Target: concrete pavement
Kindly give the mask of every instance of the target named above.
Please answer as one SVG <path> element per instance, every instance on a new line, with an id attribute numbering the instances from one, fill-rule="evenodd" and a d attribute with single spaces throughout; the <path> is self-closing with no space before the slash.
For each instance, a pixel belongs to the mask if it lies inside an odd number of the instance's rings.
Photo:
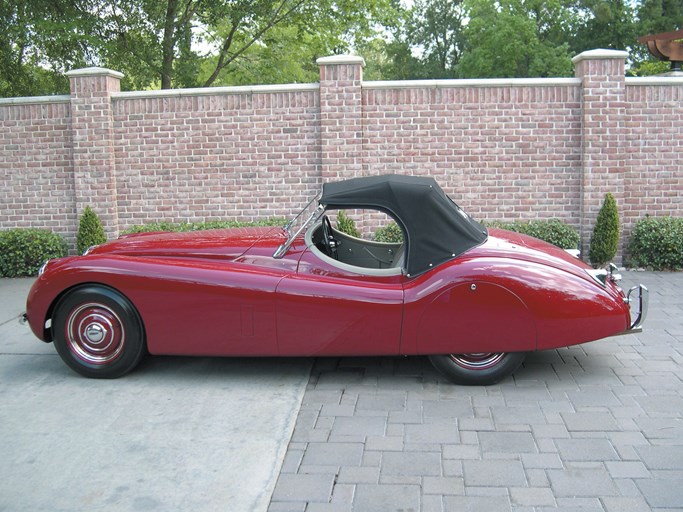
<path id="1" fill-rule="evenodd" d="M 0 511 L 150 511 L 266 511 L 309 376 L 310 360 L 283 360 L 180 358 L 148 358 L 136 371 L 119 380 L 93 380 L 80 377 L 63 364 L 51 346 L 35 339 L 28 328 L 17 323 L 32 280 L 0 280 Z"/>

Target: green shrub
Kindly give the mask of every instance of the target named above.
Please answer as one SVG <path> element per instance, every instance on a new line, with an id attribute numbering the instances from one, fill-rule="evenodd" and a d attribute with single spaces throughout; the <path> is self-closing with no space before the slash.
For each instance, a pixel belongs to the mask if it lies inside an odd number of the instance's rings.
<path id="1" fill-rule="evenodd" d="M 159 222 L 155 223 L 150 223 L 139 225 L 134 225 L 125 230 L 122 231 L 122 234 L 131 234 L 153 232 L 175 232 L 180 231 L 179 224 L 175 224 L 170 222 Z"/>
<path id="2" fill-rule="evenodd" d="M 344 210 L 340 210 L 337 214 L 337 229 L 342 232 L 357 238 L 361 238 L 361 234 L 355 225 L 355 222 L 348 216 Z"/>
<path id="3" fill-rule="evenodd" d="M 683 218 L 669 217 L 654 218 L 649 216 L 638 221 L 633 229 L 628 247 L 629 257 L 628 262 L 629 266 L 649 268 L 655 270 L 678 270 L 683 268 Z"/>
<path id="4" fill-rule="evenodd" d="M 80 219 L 76 241 L 78 253 L 83 254 L 89 247 L 101 244 L 107 241 L 103 226 L 97 214 L 87 205 Z"/>
<path id="5" fill-rule="evenodd" d="M 378 228 L 375 232 L 373 238 L 375 241 L 389 243 L 403 243 L 403 233 L 401 229 L 396 222 L 391 222 L 385 226 Z"/>
<path id="6" fill-rule="evenodd" d="M 604 202 L 599 212 L 590 240 L 589 259 L 592 265 L 597 267 L 608 263 L 613 259 L 617 252 L 619 239 L 619 219 L 616 202 L 613 196 L 609 192 L 605 196 Z"/>
<path id="7" fill-rule="evenodd" d="M 24 229 L 19 228 L 0 232 L 0 277 L 13 277 L 34 276 L 45 261 L 49 259 L 63 257 L 69 253 L 66 241 L 59 235 L 47 230 L 30 228 Z"/>
<path id="8" fill-rule="evenodd" d="M 122 232 L 128 234 L 150 232 L 180 232 L 243 227 L 254 227 L 281 226 L 285 225 L 287 221 L 282 218 L 268 218 L 252 222 L 232 221 L 234 220 L 225 221 L 213 221 L 192 223 L 186 222 L 180 223 L 164 222 L 150 223 L 142 225 L 135 225 Z"/>
<path id="9" fill-rule="evenodd" d="M 545 241 L 564 249 L 576 249 L 580 241 L 580 236 L 575 229 L 557 218 L 549 220 L 535 220 L 527 222 L 513 222 L 513 223 L 489 222 L 485 223 L 489 227 L 498 228 L 523 234 Z"/>

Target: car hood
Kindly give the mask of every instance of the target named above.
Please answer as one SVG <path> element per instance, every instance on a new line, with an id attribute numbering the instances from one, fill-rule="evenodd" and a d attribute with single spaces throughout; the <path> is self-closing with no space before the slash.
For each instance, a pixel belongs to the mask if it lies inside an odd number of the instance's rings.
<path id="1" fill-rule="evenodd" d="M 282 227 L 248 227 L 187 232 L 171 233 L 145 233 L 125 235 L 114 241 L 103 244 L 91 250 L 88 254 L 109 254 L 133 256 L 168 257 L 180 257 L 233 259 L 242 255 L 260 240 L 269 235 L 282 232 Z"/>
<path id="2" fill-rule="evenodd" d="M 532 262 L 557 268 L 571 273 L 586 279 L 591 279 L 586 270 L 592 269 L 589 265 L 560 248 L 554 245 L 526 235 L 499 229 L 489 229 L 489 236 L 486 242 L 468 252 L 469 256 L 475 255 L 479 257 L 501 257 Z"/>

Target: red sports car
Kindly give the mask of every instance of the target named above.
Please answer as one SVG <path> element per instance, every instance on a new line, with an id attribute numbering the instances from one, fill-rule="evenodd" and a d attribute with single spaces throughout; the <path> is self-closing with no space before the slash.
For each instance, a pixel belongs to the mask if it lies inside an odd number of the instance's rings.
<path id="1" fill-rule="evenodd" d="M 132 370 L 146 353 L 206 356 L 300 356 L 427 355 L 439 370 L 457 384 L 493 384 L 518 369 L 527 352 L 562 347 L 641 329 L 647 311 L 647 290 L 642 284 L 624 293 L 616 284 L 618 277 L 612 270 L 595 270 L 564 250 L 524 235 L 482 227 L 454 203 L 431 178 L 385 174 L 323 184 L 322 193 L 285 227 L 230 229 L 183 233 L 132 234 L 90 249 L 85 255 L 47 261 L 28 296 L 26 316 L 36 337 L 53 344 L 68 366 L 88 377 L 115 378 Z M 403 243 L 383 243 L 356 238 L 332 228 L 326 212 L 342 209 L 375 210 L 391 217 L 403 231 Z M 636 303 L 633 319 L 629 303 Z"/>

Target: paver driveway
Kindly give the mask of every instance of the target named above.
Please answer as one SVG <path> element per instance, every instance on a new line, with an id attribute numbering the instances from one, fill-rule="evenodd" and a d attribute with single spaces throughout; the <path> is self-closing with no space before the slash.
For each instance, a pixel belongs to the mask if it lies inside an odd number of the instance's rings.
<path id="1" fill-rule="evenodd" d="M 447 382 L 422 358 L 330 359 L 316 362 L 269 508 L 270 512 L 473 511 L 491 512 L 545 510 L 610 511 L 683 510 L 683 295 L 683 274 L 625 272 L 624 287 L 641 282 L 650 288 L 650 310 L 645 332 L 531 355 L 514 377 L 491 387 L 457 387 Z"/>

